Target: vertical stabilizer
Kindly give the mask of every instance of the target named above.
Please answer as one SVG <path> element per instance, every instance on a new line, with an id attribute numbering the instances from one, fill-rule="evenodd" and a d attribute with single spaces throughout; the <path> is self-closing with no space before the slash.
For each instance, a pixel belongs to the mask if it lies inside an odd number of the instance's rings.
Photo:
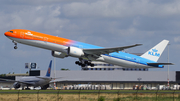
<path id="1" fill-rule="evenodd" d="M 168 40 L 164 40 L 162 41 L 158 44 L 142 55 L 140 56 L 142 57 L 153 61 L 157 62 L 159 58 L 168 44 L 170 42 Z"/>
<path id="2" fill-rule="evenodd" d="M 52 60 L 51 60 L 46 74 L 47 77 L 50 77 L 51 72 Z"/>

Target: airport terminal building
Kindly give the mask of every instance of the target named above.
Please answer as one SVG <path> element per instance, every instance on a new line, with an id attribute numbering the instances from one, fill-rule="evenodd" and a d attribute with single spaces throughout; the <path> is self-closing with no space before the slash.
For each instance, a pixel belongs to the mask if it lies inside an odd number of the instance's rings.
<path id="1" fill-rule="evenodd" d="M 108 86 L 110 90 L 111 89 L 134 89 L 135 86 L 145 86 L 149 88 L 150 89 L 155 89 L 160 85 L 168 86 L 168 72 L 166 71 L 148 71 L 148 69 L 146 68 L 127 68 L 114 65 L 103 62 L 94 62 L 96 61 L 92 62 L 96 66 L 92 67 L 88 66 L 82 67 L 81 71 L 56 71 L 55 74 L 56 75 L 55 78 L 61 77 L 63 78 L 57 79 L 55 80 L 57 89 L 65 89 L 66 86 L 68 90 L 68 86 L 72 87 L 71 88 L 77 85 L 81 85 L 82 84 L 86 85 L 88 84 L 95 85 L 94 90 L 97 86 L 99 88 L 97 89 L 102 89 L 102 86 Z M 174 85 L 178 85 L 180 82 L 180 72 L 176 71 L 173 71 L 169 72 L 169 81 L 170 87 L 174 88 Z M 42 71 L 40 72 L 41 76 L 45 75 L 46 71 Z M 54 72 L 52 70 L 52 76 L 54 76 Z"/>
<path id="2" fill-rule="evenodd" d="M 141 86 L 146 86 L 150 89 L 157 89 L 155 88 L 159 85 L 163 85 L 167 86 L 168 83 L 167 78 L 167 71 L 130 71 L 112 70 L 108 70 L 104 71 L 98 70 L 91 71 L 93 70 L 87 71 L 82 70 L 80 71 L 64 71 L 60 70 L 55 72 L 56 75 L 55 77 L 56 79 L 52 82 L 51 81 L 50 85 L 52 89 L 54 86 L 54 81 L 55 81 L 56 90 L 57 89 L 70 89 L 74 88 L 75 90 L 74 86 L 81 85 L 89 85 L 96 86 L 96 90 L 97 89 L 133 89 L 133 87 L 138 85 Z M 170 87 L 174 88 L 174 85 L 179 85 L 180 83 L 180 71 L 170 71 L 169 74 L 169 81 Z M 45 75 L 47 71 L 45 70 L 35 70 L 30 72 L 29 76 L 43 76 Z M 13 82 L 0 81 L 0 87 L 3 88 L 8 88 L 12 87 L 13 83 Z M 22 76 L 11 76 L 10 75 L 11 79 L 19 80 Z M 54 78 L 54 72 L 52 70 L 51 73 L 51 77 Z M 23 75 L 23 76 L 27 76 L 28 75 Z M 95 89 L 95 87 L 93 88 L 90 89 Z M 106 86 L 105 87 L 105 88 L 102 87 Z M 72 88 L 67 88 L 70 87 Z"/>
<path id="3" fill-rule="evenodd" d="M 100 87 L 103 86 L 101 85 L 111 87 L 108 89 L 133 89 L 133 87 L 137 85 L 142 86 L 140 85 L 146 86 L 151 89 L 155 89 L 158 85 L 163 85 L 167 86 L 168 83 L 167 78 L 167 72 L 165 71 L 123 71 L 115 70 L 113 71 L 56 71 L 56 78 L 58 78 L 59 79 L 55 79 L 56 87 L 58 89 L 65 89 L 65 87 L 71 86 L 84 84 L 88 84 L 95 85 Z M 174 85 L 178 85 L 180 82 L 180 72 L 176 71 L 173 71 L 169 72 L 169 79 L 170 87 L 174 87 Z M 42 76 L 46 74 L 46 71 L 41 71 L 40 74 Z M 53 82 L 51 85 L 53 86 Z M 53 76 L 53 71 L 52 74 Z"/>
<path id="4" fill-rule="evenodd" d="M 82 69 L 78 71 L 73 71 L 69 70 L 67 71 L 61 70 L 57 70 L 54 72 L 53 68 L 51 72 L 51 78 L 57 78 L 50 83 L 50 87 L 52 88 L 56 87 L 56 89 L 87 89 L 87 87 L 91 89 L 134 89 L 135 86 L 146 86 L 146 88 L 151 89 L 158 89 L 156 88 L 160 85 L 168 86 L 168 72 L 166 71 L 148 71 L 148 69 L 129 68 L 125 68 L 111 65 L 106 63 L 96 62 L 95 66 L 93 67 L 82 67 Z M 178 88 L 174 88 L 175 86 L 173 85 L 180 85 L 180 71 L 170 71 L 169 74 L 169 85 L 170 87 L 176 89 L 180 89 Z M 31 70 L 28 75 L 18 75 L 20 76 L 6 75 L 10 78 L 13 79 L 18 80 L 23 76 L 45 76 L 47 70 Z M 0 81 L 0 86 L 1 88 L 5 88 L 12 87 L 13 83 L 13 82 Z"/>

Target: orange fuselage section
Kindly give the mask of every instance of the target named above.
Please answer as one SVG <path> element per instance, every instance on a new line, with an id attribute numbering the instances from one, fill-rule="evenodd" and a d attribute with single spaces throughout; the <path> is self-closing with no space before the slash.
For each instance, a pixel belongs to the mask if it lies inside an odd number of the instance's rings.
<path id="1" fill-rule="evenodd" d="M 71 43 L 73 43 L 73 41 L 71 40 L 59 37 L 50 35 L 37 32 L 28 30 L 20 29 L 13 29 L 9 31 L 4 33 L 6 35 L 4 36 L 11 37 L 21 39 L 32 40 L 36 40 L 49 42 L 53 43 L 67 46 L 68 45 Z"/>

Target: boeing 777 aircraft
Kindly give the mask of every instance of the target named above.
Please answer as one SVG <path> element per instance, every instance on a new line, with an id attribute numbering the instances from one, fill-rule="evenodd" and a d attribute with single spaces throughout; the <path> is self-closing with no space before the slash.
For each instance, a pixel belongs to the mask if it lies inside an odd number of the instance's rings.
<path id="1" fill-rule="evenodd" d="M 23 77 L 18 81 L 11 80 L 5 79 L 0 79 L 1 80 L 11 81 L 15 82 L 13 85 L 14 88 L 17 89 L 21 87 L 21 85 L 23 90 L 25 85 L 27 87 L 26 90 L 29 90 L 28 86 L 33 86 L 35 89 L 35 87 L 39 87 L 40 86 L 42 90 L 44 90 L 48 88 L 49 86 L 49 84 L 52 79 L 50 76 L 51 72 L 52 60 L 51 60 L 47 71 L 46 76 L 35 76 Z"/>
<path id="2" fill-rule="evenodd" d="M 137 44 L 128 46 L 111 48 L 105 48 L 93 45 L 67 39 L 59 37 L 41 33 L 29 30 L 19 29 L 13 29 L 6 32 L 4 33 L 8 38 L 12 40 L 12 41 L 15 45 L 14 49 L 17 49 L 17 43 L 20 43 L 32 46 L 50 50 L 52 51 L 52 56 L 60 58 L 64 58 L 69 56 L 79 58 L 79 61 L 74 62 L 83 67 L 87 65 L 93 66 L 95 65 L 90 62 L 93 61 L 100 61 L 124 67 L 133 68 L 163 68 L 165 64 L 166 65 L 172 65 L 172 63 L 157 63 L 158 60 L 165 48 L 169 42 L 168 40 L 164 40 L 142 55 L 140 56 L 135 55 L 122 52 L 122 50 L 129 48 L 130 48 L 141 45 L 142 44 Z"/>

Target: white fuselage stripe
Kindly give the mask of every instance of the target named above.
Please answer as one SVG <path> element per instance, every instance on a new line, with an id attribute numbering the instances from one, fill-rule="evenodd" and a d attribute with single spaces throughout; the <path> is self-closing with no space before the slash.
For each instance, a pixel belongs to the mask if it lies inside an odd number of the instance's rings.
<path id="1" fill-rule="evenodd" d="M 101 56 L 104 58 L 104 62 L 105 62 L 117 65 L 124 67 L 131 68 L 155 68 L 147 65 L 145 65 L 138 63 L 129 61 L 121 59 L 108 56 L 104 55 Z"/>
<path id="2" fill-rule="evenodd" d="M 55 51 L 63 52 L 66 53 L 67 52 L 67 48 L 69 47 L 57 44 L 44 41 L 32 40 L 20 39 L 16 38 L 8 37 L 9 38 L 12 40 L 15 40 L 16 42 L 28 45 L 37 47 L 50 50 Z"/>

